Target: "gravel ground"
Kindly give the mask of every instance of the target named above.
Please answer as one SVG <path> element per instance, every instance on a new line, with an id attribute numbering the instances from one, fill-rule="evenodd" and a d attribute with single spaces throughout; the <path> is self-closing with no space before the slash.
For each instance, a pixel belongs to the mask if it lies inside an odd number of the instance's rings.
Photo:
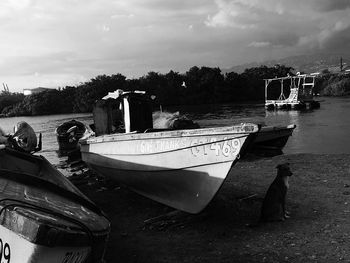
<path id="1" fill-rule="evenodd" d="M 296 155 L 285 155 L 269 158 L 242 160 L 234 166 L 216 197 L 202 213 L 194 215 L 179 212 L 136 194 L 122 186 L 91 176 L 87 183 L 79 183 L 80 179 L 76 180 L 78 187 L 107 213 L 112 223 L 112 230 L 105 257 L 106 262 L 192 262 L 345 262 L 350 262 L 350 155 L 326 155 L 298 154 Z M 293 174 L 287 196 L 287 208 L 291 213 L 291 218 L 283 222 L 267 223 L 253 228 L 245 226 L 257 221 L 265 192 L 276 175 L 276 165 L 289 161 Z M 161 215 L 169 215 L 158 220 L 148 220 Z M 83 173 L 94 175 L 89 170 Z"/>

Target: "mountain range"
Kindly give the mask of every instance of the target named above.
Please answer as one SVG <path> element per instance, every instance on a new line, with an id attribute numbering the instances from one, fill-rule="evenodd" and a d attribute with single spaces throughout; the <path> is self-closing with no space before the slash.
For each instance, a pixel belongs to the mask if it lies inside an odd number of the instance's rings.
<path id="1" fill-rule="evenodd" d="M 342 58 L 343 69 L 350 69 L 350 54 L 325 54 L 320 53 L 316 54 L 312 54 L 293 56 L 280 59 L 276 60 L 271 60 L 260 63 L 255 62 L 234 66 L 228 69 L 223 69 L 222 73 L 234 72 L 239 73 L 245 72 L 243 71 L 248 68 L 259 67 L 263 65 L 271 67 L 277 64 L 293 67 L 296 73 L 297 72 L 312 73 L 316 72 L 320 72 L 327 69 L 331 72 L 340 72 L 340 62 Z"/>

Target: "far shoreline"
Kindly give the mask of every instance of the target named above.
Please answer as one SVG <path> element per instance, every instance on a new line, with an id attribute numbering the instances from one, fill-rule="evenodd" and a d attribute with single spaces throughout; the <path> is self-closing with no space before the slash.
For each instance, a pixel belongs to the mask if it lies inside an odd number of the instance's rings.
<path id="1" fill-rule="evenodd" d="M 165 111 L 169 110 L 172 111 L 172 110 L 177 111 L 180 109 L 186 109 L 206 107 L 216 107 L 221 105 L 244 106 L 259 106 L 264 107 L 265 102 L 263 101 L 265 100 L 249 100 L 245 101 L 241 101 L 239 102 L 235 101 L 223 103 L 209 103 L 190 104 L 168 105 L 162 105 L 162 110 Z M 17 118 L 21 117 L 25 118 L 29 117 L 51 116 L 62 115 L 87 114 L 85 115 L 91 114 L 92 116 L 92 112 L 71 112 L 69 113 L 56 113 L 50 114 L 28 115 L 24 115 L 8 116 L 4 114 L 0 114 L 0 119 L 7 118 Z M 350 98 L 350 95 L 346 95 L 342 96 L 314 96 L 314 97 L 316 101 L 324 99 L 328 98 L 332 98 L 337 99 L 346 98 L 344 99 Z M 154 112 L 159 111 L 155 105 L 154 107 Z M 297 111 L 306 111 L 304 110 L 294 110 Z M 321 106 L 322 108 L 322 103 Z M 286 110 L 281 110 L 284 111 Z"/>

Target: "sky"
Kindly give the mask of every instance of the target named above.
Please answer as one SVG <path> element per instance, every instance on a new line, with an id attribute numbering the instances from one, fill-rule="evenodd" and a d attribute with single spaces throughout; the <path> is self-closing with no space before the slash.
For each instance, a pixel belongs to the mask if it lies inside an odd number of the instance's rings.
<path id="1" fill-rule="evenodd" d="M 350 0 L 165 0 L 0 0 L 0 82 L 7 84 L 11 92 L 21 92 L 25 89 L 40 87 L 56 88 L 68 85 L 76 85 L 102 74 L 110 75 L 120 73 L 129 78 L 139 78 L 151 71 L 166 73 L 172 70 L 183 74 L 193 66 L 219 67 L 223 69 L 242 64 L 269 60 L 315 52 L 349 52 L 350 34 Z"/>

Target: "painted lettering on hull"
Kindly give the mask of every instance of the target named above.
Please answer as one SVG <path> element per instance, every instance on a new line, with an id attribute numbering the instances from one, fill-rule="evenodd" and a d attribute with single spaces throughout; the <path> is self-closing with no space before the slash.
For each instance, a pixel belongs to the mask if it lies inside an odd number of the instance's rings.
<path id="1" fill-rule="evenodd" d="M 5 242 L 0 238 L 0 262 L 3 263 L 10 263 L 11 255 L 11 251 L 10 246 L 9 244 Z"/>
<path id="2" fill-rule="evenodd" d="M 192 155 L 196 156 L 203 155 L 208 155 L 209 151 L 214 151 L 216 156 L 218 156 L 222 155 L 226 157 L 233 156 L 231 155 L 236 155 L 239 153 L 241 146 L 240 140 L 238 139 L 231 139 L 225 138 L 222 140 L 217 140 L 217 138 L 213 137 L 214 138 L 210 138 L 209 142 L 204 140 L 199 139 L 197 140 L 193 140 L 191 143 L 191 151 Z"/>
<path id="3" fill-rule="evenodd" d="M 150 153 L 163 152 L 179 149 L 184 148 L 188 146 L 184 140 L 178 139 L 170 139 L 172 140 L 167 140 L 147 141 L 142 141 L 139 145 L 139 151 L 144 154 Z"/>
<path id="4" fill-rule="evenodd" d="M 216 156 L 222 155 L 226 157 L 238 154 L 241 147 L 241 143 L 239 139 L 224 138 L 210 137 L 204 137 L 202 138 L 198 138 L 186 140 L 180 139 L 167 140 L 149 141 L 143 141 L 137 146 L 139 150 L 142 154 L 149 154 L 154 153 L 165 152 L 179 149 L 188 148 L 194 156 L 205 155 L 212 154 L 212 151 L 214 151 Z"/>

